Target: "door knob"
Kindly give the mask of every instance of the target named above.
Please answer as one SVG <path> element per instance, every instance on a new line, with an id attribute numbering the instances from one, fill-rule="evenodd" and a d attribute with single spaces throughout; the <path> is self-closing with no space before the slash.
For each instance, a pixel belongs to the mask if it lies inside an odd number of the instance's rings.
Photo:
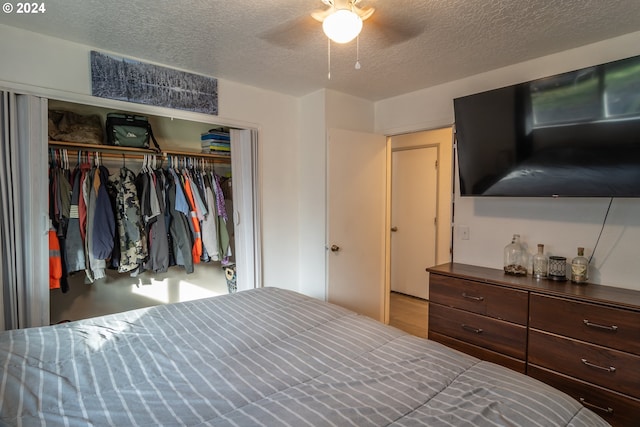
<path id="1" fill-rule="evenodd" d="M 336 252 L 340 250 L 340 247 L 334 244 L 334 245 L 331 246 L 330 249 L 332 252 Z"/>
<path id="2" fill-rule="evenodd" d="M 396 226 L 392 226 L 391 229 L 392 232 L 396 232 L 398 231 L 398 227 Z"/>

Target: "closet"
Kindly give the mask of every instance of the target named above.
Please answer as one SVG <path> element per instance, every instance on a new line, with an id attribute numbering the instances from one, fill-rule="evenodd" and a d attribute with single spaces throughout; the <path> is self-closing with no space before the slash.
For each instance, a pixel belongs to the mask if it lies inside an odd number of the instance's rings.
<path id="1" fill-rule="evenodd" d="M 113 236 L 113 245 L 105 249 L 109 254 L 102 254 L 100 265 L 94 270 L 95 262 L 86 255 L 85 263 L 68 261 L 78 258 L 77 247 L 65 239 L 59 240 L 64 268 L 60 287 L 50 290 L 50 323 L 89 317 L 165 303 L 176 302 L 228 293 L 235 278 L 235 239 L 231 166 L 232 157 L 201 152 L 200 136 L 216 126 L 211 124 L 160 116 L 147 116 L 161 148 L 159 153 L 154 150 L 49 140 L 50 215 L 56 234 L 67 236 L 72 224 L 77 235 L 80 228 L 78 210 L 79 176 L 92 176 L 96 194 L 108 195 L 109 208 L 84 221 L 83 240 L 92 229 L 92 243 L 99 237 L 102 244 L 105 236 Z M 105 114 L 112 112 L 131 112 L 60 101 L 49 100 L 48 111 L 71 111 L 82 115 L 98 114 L 104 126 Z M 64 225 L 65 233 L 58 231 L 63 226 L 55 219 L 60 185 L 63 193 L 70 191 L 77 199 L 71 202 L 72 219 Z M 75 248 L 74 258 L 64 248 Z M 130 239 L 128 232 L 141 238 Z M 149 199 L 150 193 L 159 197 Z M 136 208 L 140 216 L 135 218 Z"/>

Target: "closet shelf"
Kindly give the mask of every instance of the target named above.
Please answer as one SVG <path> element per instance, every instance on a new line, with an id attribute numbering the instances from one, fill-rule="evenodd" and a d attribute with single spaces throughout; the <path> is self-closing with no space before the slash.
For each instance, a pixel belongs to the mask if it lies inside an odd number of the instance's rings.
<path id="1" fill-rule="evenodd" d="M 212 159 L 214 162 L 227 163 L 231 162 L 230 157 L 222 155 L 189 151 L 163 150 L 159 152 L 149 149 L 128 147 L 82 143 L 62 141 L 57 141 L 49 140 L 49 146 L 54 148 L 69 149 L 80 151 L 95 152 L 110 153 L 128 155 L 160 155 L 164 157 L 170 156 L 193 157 Z"/>

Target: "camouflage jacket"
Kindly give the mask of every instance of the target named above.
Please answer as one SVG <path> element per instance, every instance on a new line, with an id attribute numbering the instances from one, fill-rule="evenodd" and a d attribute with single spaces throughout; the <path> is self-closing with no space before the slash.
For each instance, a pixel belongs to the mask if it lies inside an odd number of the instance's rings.
<path id="1" fill-rule="evenodd" d="M 120 173 L 112 175 L 109 179 L 112 192 L 115 194 L 116 218 L 120 249 L 120 258 L 117 266 L 120 273 L 128 272 L 136 269 L 148 256 L 148 251 L 147 240 L 141 216 L 141 211 L 135 183 L 135 176 L 133 172 L 124 167 L 120 169 Z"/>

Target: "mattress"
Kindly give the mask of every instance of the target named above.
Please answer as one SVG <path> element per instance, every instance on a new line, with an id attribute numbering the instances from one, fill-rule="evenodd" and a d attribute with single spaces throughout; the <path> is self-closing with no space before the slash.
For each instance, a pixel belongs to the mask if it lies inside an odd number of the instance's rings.
<path id="1" fill-rule="evenodd" d="M 608 424 L 572 398 L 536 380 L 497 365 L 476 359 L 432 341 L 415 337 L 345 309 L 294 292 L 276 288 L 261 288 L 208 299 L 152 307 L 52 326 L 4 332 L 0 334 L 0 422 L 4 425 L 39 426 L 402 426 L 603 426 Z"/>

